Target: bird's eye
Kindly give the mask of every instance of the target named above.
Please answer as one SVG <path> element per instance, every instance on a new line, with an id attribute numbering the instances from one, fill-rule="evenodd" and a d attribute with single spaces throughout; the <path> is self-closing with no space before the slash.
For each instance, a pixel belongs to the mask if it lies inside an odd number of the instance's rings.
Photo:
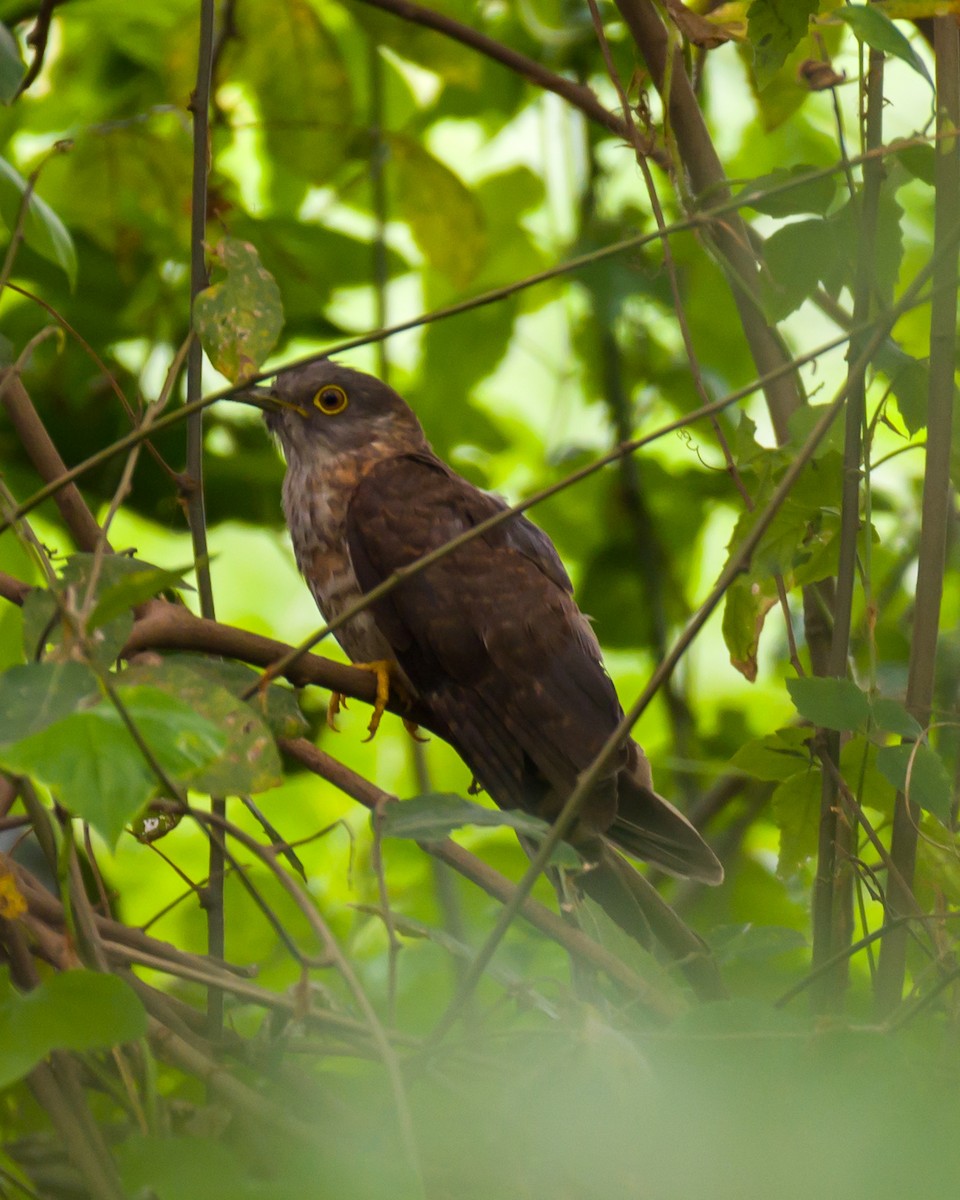
<path id="1" fill-rule="evenodd" d="M 313 398 L 313 405 L 326 415 L 336 415 L 344 411 L 348 404 L 348 398 L 346 393 L 341 387 L 334 385 L 327 385 L 319 390 Z"/>

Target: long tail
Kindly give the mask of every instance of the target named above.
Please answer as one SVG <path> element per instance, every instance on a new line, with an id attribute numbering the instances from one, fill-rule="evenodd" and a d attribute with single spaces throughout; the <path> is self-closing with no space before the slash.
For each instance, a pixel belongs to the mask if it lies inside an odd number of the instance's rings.
<path id="1" fill-rule="evenodd" d="M 723 999 L 727 994 L 709 947 L 694 931 L 689 928 L 649 882 L 642 876 L 611 846 L 604 845 L 600 862 L 578 875 L 579 885 L 627 934 L 649 948 L 654 937 L 678 963 L 700 1000 Z"/>
<path id="2" fill-rule="evenodd" d="M 630 742 L 631 760 L 617 775 L 617 815 L 606 835 L 625 851 L 674 875 L 693 879 L 706 884 L 716 885 L 722 882 L 724 873 L 721 863 L 692 824 L 675 807 L 652 789 L 648 763 L 639 747 Z"/>

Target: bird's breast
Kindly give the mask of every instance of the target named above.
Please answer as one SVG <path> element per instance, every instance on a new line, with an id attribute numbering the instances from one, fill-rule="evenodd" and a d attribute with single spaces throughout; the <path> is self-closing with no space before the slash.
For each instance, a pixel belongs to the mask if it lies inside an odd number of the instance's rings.
<path id="1" fill-rule="evenodd" d="M 328 623 L 335 620 L 362 596 L 350 555 L 346 533 L 346 508 L 361 475 L 350 463 L 332 461 L 321 470 L 305 473 L 292 464 L 288 466 L 283 488 L 283 507 L 298 567 L 309 587 L 324 618 Z M 364 610 L 334 631 L 334 635 L 352 661 L 360 662 L 394 658 L 392 651 L 379 631 L 370 610 Z"/>

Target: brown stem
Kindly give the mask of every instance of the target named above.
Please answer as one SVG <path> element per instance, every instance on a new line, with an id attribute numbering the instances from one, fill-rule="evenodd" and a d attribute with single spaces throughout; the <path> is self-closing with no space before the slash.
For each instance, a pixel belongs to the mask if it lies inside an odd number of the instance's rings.
<path id="1" fill-rule="evenodd" d="M 928 725 L 933 700 L 948 515 L 951 503 L 950 466 L 956 347 L 957 248 L 950 234 L 960 217 L 960 162 L 956 137 L 939 142 L 935 165 L 935 208 L 933 258 L 934 293 L 931 320 L 927 455 L 924 479 L 916 596 L 905 703 L 923 728 Z M 886 921 L 907 912 L 914 873 L 920 813 L 916 803 L 900 792 L 895 803 L 891 855 L 899 873 L 888 882 Z M 956 130 L 960 124 L 960 44 L 955 16 L 946 16 L 934 19 L 938 113 L 938 130 Z M 894 925 L 881 943 L 876 998 L 879 1014 L 886 1016 L 900 1002 L 906 965 L 907 933 L 902 925 Z"/>
<path id="2" fill-rule="evenodd" d="M 2 401 L 16 433 L 41 479 L 47 484 L 65 475 L 67 468 L 18 376 L 6 376 L 2 390 Z M 92 552 L 98 544 L 101 534 L 99 526 L 75 484 L 69 483 L 54 493 L 54 498 L 66 525 L 78 547 L 82 550 Z"/>
<path id="3" fill-rule="evenodd" d="M 541 64 L 506 45 L 443 14 L 406 0 L 361 0 L 361 2 L 391 13 L 411 23 L 432 29 L 500 63 L 537 86 L 561 97 L 584 114 L 587 118 L 626 140 L 631 140 L 626 123 L 604 107 L 590 88 L 551 71 Z M 662 153 L 657 152 L 652 142 L 648 141 L 643 153 L 662 159 Z"/>
<path id="4" fill-rule="evenodd" d="M 668 34 L 654 5 L 648 0 L 617 0 L 617 6 L 663 99 L 669 123 L 696 197 L 708 199 L 711 205 L 730 200 L 730 190 L 679 51 L 669 60 Z M 755 299 L 759 268 L 743 220 L 736 212 L 711 225 L 711 233 L 725 266 L 746 337 L 758 370 L 764 375 L 782 365 L 789 357 L 777 332 L 769 326 Z M 802 403 L 799 379 L 793 374 L 782 376 L 764 388 L 774 430 L 780 443 L 787 441 L 789 417 Z M 669 77 L 669 95 L 663 95 Z"/>

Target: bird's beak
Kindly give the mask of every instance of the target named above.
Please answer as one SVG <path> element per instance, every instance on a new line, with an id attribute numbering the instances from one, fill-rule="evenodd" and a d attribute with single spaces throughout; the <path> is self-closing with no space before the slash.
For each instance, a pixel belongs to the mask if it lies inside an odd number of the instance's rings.
<path id="1" fill-rule="evenodd" d="M 271 387 L 256 385 L 250 385 L 233 393 L 228 399 L 238 402 L 254 406 L 268 412 L 276 412 L 282 405 L 275 396 Z"/>
<path id="2" fill-rule="evenodd" d="M 272 387 L 257 385 L 250 385 L 233 393 L 229 398 L 234 401 L 257 407 L 269 414 L 276 414 L 284 410 L 290 410 L 295 411 L 305 418 L 307 414 L 303 408 L 289 401 L 280 398 Z"/>

